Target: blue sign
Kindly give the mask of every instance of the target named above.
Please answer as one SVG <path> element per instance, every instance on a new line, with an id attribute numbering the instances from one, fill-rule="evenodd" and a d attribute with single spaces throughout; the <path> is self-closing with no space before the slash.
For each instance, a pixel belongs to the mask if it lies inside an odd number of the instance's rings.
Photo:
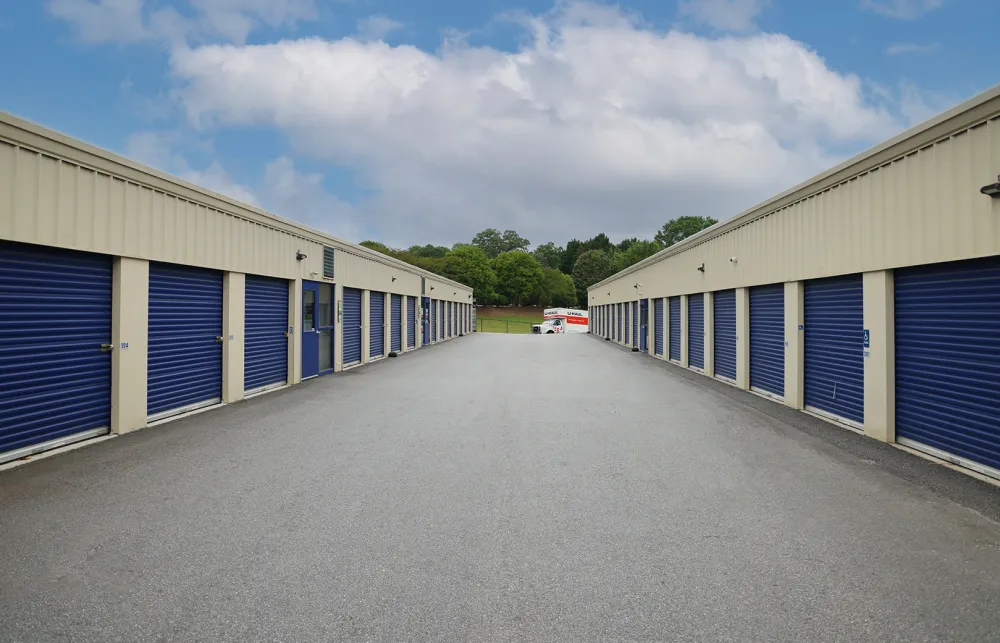
<path id="1" fill-rule="evenodd" d="M 863 334 L 863 339 L 865 349 L 870 347 L 870 333 L 868 329 L 864 329 Z"/>

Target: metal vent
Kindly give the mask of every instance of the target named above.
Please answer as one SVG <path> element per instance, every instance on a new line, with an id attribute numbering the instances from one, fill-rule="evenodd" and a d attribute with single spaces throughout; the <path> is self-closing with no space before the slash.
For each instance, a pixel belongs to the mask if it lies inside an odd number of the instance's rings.
<path id="1" fill-rule="evenodd" d="M 323 258 L 323 276 L 330 279 L 334 278 L 334 250 L 328 247 L 324 247 Z"/>

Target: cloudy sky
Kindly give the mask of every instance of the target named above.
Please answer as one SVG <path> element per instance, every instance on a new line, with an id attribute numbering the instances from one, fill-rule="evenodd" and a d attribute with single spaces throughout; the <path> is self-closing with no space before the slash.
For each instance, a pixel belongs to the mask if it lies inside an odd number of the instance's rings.
<path id="1" fill-rule="evenodd" d="M 724 219 L 1000 81 L 1000 43 L 993 20 L 969 18 L 995 14 L 996 0 L 625 0 L 614 4 L 565 0 L 26 0 L 0 8 L 0 108 L 242 200 L 356 242 L 371 237 L 396 246 L 464 241 L 484 227 L 514 228 L 535 244 L 606 232 L 613 238 L 650 237 L 666 219 L 689 213 Z"/>

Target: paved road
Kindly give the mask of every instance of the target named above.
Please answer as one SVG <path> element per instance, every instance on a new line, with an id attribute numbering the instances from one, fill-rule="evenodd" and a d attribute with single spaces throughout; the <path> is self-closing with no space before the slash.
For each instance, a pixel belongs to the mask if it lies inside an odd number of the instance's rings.
<path id="1" fill-rule="evenodd" d="M 828 425 L 799 429 L 773 405 L 587 337 L 476 336 L 113 440 L 0 474 L 0 641 L 173 641 L 986 641 L 1000 638 L 1000 526 L 974 505 L 990 506 L 998 490 Z M 851 452 L 872 448 L 871 458 Z"/>

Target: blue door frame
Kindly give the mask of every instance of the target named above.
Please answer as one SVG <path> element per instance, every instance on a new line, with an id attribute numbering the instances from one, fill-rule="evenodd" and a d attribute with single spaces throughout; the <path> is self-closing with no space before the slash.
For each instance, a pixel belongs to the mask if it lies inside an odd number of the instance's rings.
<path id="1" fill-rule="evenodd" d="M 648 331 L 647 327 L 648 321 L 648 299 L 642 299 L 640 302 L 639 329 L 640 345 L 640 352 L 648 352 L 648 348 L 647 344 L 648 338 Z"/>
<path id="2" fill-rule="evenodd" d="M 422 297 L 422 315 L 423 337 L 422 345 L 426 345 L 430 344 L 430 298 L 425 296 L 426 297 Z"/>
<path id="3" fill-rule="evenodd" d="M 302 317 L 303 321 L 301 330 L 302 346 L 302 379 L 333 372 L 333 285 L 307 281 L 303 281 Z M 330 352 L 329 359 L 322 360 L 325 367 L 321 369 L 320 342 L 320 335 L 330 336 L 330 340 L 321 343 L 328 345 Z M 320 291 L 322 287 L 330 288 L 330 302 L 325 310 L 321 310 L 321 303 Z"/>

